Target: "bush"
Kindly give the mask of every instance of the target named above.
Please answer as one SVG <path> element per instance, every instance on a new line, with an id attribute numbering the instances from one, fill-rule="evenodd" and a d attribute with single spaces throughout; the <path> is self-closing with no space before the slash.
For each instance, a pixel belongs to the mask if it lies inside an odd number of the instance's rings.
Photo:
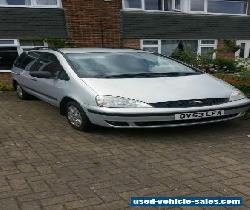
<path id="1" fill-rule="evenodd" d="M 242 86 L 234 86 L 237 88 L 247 95 L 249 98 L 250 96 L 250 87 Z"/>
<path id="2" fill-rule="evenodd" d="M 183 50 L 177 49 L 172 53 L 171 57 L 175 59 L 183 62 L 192 66 L 196 66 L 198 65 L 197 54 L 190 50 Z"/>
<path id="3" fill-rule="evenodd" d="M 72 48 L 76 47 L 75 44 L 67 40 L 63 39 L 46 39 L 43 41 L 47 42 L 50 47 L 55 48 Z"/>
<path id="4" fill-rule="evenodd" d="M 222 72 L 233 73 L 241 71 L 239 70 L 241 69 L 237 66 L 237 62 L 233 59 L 223 58 L 218 58 L 214 60 L 211 62 L 215 65 L 213 66 L 218 70 L 216 71 Z"/>
<path id="5" fill-rule="evenodd" d="M 237 57 L 236 59 L 237 65 L 241 70 L 242 71 L 246 71 L 250 72 L 250 58 L 241 58 Z"/>
<path id="6" fill-rule="evenodd" d="M 0 91 L 10 91 L 14 90 L 14 88 L 12 84 L 10 84 L 0 83 Z"/>
<path id="7" fill-rule="evenodd" d="M 170 56 L 175 59 L 179 60 L 194 67 L 198 68 L 205 72 L 210 73 L 224 72 L 227 73 L 235 73 L 240 72 L 246 69 L 246 65 L 250 65 L 250 60 L 248 64 L 248 62 L 240 63 L 243 60 L 238 60 L 226 58 L 219 58 L 212 60 L 211 58 L 214 51 L 209 52 L 207 55 L 199 56 L 197 56 L 196 52 L 192 52 L 191 50 L 180 50 L 178 49 L 174 51 L 174 53 Z"/>
<path id="8" fill-rule="evenodd" d="M 239 50 L 240 50 L 241 47 L 238 45 L 237 45 L 235 40 L 226 40 L 222 41 L 224 42 L 224 47 L 219 49 L 218 50 L 222 52 L 231 52 L 235 53 Z"/>

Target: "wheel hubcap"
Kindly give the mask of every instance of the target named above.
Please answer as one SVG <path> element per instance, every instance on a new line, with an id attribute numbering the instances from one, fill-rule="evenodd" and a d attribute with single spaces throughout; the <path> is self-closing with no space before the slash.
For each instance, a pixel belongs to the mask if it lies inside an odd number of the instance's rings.
<path id="1" fill-rule="evenodd" d="M 82 118 L 80 113 L 78 109 L 74 106 L 69 106 L 68 109 L 68 119 L 71 124 L 77 127 L 80 127 L 82 123 Z"/>
<path id="2" fill-rule="evenodd" d="M 18 85 L 16 91 L 19 97 L 22 97 L 23 96 L 23 92 L 21 87 Z"/>

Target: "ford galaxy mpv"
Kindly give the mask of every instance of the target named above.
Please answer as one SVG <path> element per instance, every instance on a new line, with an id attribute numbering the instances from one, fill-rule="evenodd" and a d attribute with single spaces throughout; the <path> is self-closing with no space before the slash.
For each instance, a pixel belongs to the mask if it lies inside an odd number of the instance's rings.
<path id="1" fill-rule="evenodd" d="M 12 70 L 13 78 L 13 83 L 19 98 L 26 99 L 31 95 L 58 107 L 61 114 L 66 116 L 70 125 L 79 130 L 88 130 L 94 125 L 121 128 L 143 128 L 168 127 L 220 122 L 235 119 L 243 116 L 250 108 L 250 101 L 242 92 L 230 85 L 212 76 L 170 58 L 144 51 L 125 49 L 57 49 L 41 48 L 22 53 L 16 61 Z"/>

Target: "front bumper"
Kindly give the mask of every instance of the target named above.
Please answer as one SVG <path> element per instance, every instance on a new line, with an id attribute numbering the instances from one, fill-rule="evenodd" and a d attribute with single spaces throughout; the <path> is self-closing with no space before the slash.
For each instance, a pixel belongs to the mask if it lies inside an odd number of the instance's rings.
<path id="1" fill-rule="evenodd" d="M 201 124 L 212 123 L 230 120 L 238 118 L 243 116 L 250 111 L 250 99 L 244 99 L 242 100 L 228 103 L 209 107 L 200 107 L 180 109 L 170 109 L 148 108 L 138 108 L 133 109 L 129 108 L 121 109 L 112 109 L 96 107 L 91 107 L 87 108 L 86 112 L 91 122 L 98 125 L 107 127 L 126 128 L 146 128 L 169 127 L 185 126 L 192 125 Z M 175 114 L 184 113 L 190 113 L 212 111 L 214 110 L 224 110 L 224 116 L 195 119 L 185 120 L 175 120 Z"/>

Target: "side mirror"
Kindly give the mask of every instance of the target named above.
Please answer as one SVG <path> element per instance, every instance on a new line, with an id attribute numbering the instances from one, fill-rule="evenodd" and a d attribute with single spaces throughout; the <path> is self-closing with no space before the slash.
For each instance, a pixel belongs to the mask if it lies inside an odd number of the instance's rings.
<path id="1" fill-rule="evenodd" d="M 30 72 L 30 74 L 32 77 L 43 78 L 50 79 L 54 77 L 55 76 L 51 73 L 47 71 L 32 71 L 34 72 Z"/>

